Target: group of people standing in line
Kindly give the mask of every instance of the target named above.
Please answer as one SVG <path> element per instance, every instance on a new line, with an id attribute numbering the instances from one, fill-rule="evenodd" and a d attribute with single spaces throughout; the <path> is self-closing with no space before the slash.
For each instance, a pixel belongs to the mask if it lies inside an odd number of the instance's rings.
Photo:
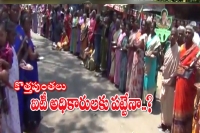
<path id="1" fill-rule="evenodd" d="M 160 69 L 162 72 L 162 85 L 160 97 L 161 107 L 161 124 L 158 128 L 164 132 L 179 133 L 197 133 L 198 125 L 198 111 L 193 116 L 194 110 L 194 100 L 196 95 L 198 98 L 198 88 L 194 85 L 196 81 L 198 66 L 198 61 L 199 43 L 200 45 L 199 38 L 193 36 L 196 34 L 195 27 L 192 23 L 184 27 L 180 25 L 176 27 L 171 27 L 171 33 L 166 43 L 161 43 L 159 37 L 155 34 L 156 22 L 153 20 L 150 21 L 142 20 L 140 24 L 132 17 L 128 19 L 123 19 L 118 16 L 116 12 L 110 13 L 103 11 L 98 15 L 94 9 L 88 16 L 80 10 L 76 10 L 72 16 L 68 10 L 63 21 L 63 33 L 67 33 L 69 34 L 64 34 L 68 41 L 64 43 L 61 41 L 57 44 L 64 44 L 67 46 L 64 50 L 68 51 L 77 56 L 82 60 L 82 64 L 88 69 L 96 71 L 95 77 L 102 76 L 106 77 L 122 92 L 128 92 L 131 98 L 142 98 L 144 105 L 146 95 L 149 94 L 155 95 L 157 87 L 157 80 L 159 59 L 160 48 L 162 48 L 163 58 L 162 66 Z M 186 71 L 191 70 L 190 75 L 186 78 L 182 70 Z M 62 45 L 56 45 L 53 47 L 57 48 L 62 49 Z"/>
<path id="2" fill-rule="evenodd" d="M 37 63 L 39 55 L 35 50 L 35 47 L 31 39 L 30 31 L 32 26 L 32 18 L 31 14 L 26 11 L 21 9 L 21 5 L 17 4 L 13 4 L 5 5 L 1 4 L 0 7 L 0 54 L 1 60 L 0 58 L 1 70 L 0 74 L 1 84 L 0 82 L 1 89 L 0 96 L 1 96 L 0 100 L 1 106 L 1 133 L 21 133 L 23 132 L 36 133 L 39 126 L 41 120 L 41 116 L 40 111 L 34 111 L 34 112 L 30 110 L 30 100 L 33 98 L 39 98 L 39 94 L 23 95 L 23 88 L 21 88 L 17 91 L 14 90 L 14 82 L 16 81 L 31 82 L 29 81 L 35 82 L 39 82 L 38 75 L 38 68 Z M 28 71 L 26 64 L 31 65 L 33 69 Z"/>
<path id="3" fill-rule="evenodd" d="M 161 44 L 159 37 L 155 33 L 156 24 L 153 19 L 150 21 L 142 20 L 140 24 L 132 17 L 128 19 L 119 18 L 116 12 L 103 12 L 99 14 L 94 10 L 88 15 L 81 10 L 75 11 L 72 16 L 69 9 L 63 13 L 62 17 L 57 14 L 57 10 L 53 10 L 52 19 L 61 24 L 55 26 L 52 34 L 52 41 L 55 42 L 54 49 L 70 51 L 72 54 L 76 55 L 82 60 L 82 64 L 87 68 L 97 72 L 95 76 L 105 76 L 122 92 L 128 92 L 131 98 L 143 98 L 143 104 L 146 104 L 144 100 L 147 94 L 155 95 L 157 84 L 158 64 L 159 52 L 161 45 L 163 48 L 163 64 L 161 68 L 162 74 L 162 85 L 160 97 L 161 107 L 161 124 L 158 128 L 163 131 L 168 131 L 172 133 L 199 133 L 199 95 L 198 86 L 194 86 L 199 69 L 198 60 L 199 47 L 196 38 L 194 39 L 195 29 L 194 25 L 180 26 L 171 28 L 171 33 L 167 42 L 163 44 Z M 41 115 L 39 111 L 30 111 L 30 98 L 38 98 L 38 94 L 24 95 L 22 87 L 18 92 L 11 89 L 14 82 L 18 80 L 26 82 L 29 81 L 39 81 L 38 76 L 37 63 L 39 55 L 35 50 L 30 33 L 32 19 L 30 12 L 21 11 L 20 5 L 3 5 L 0 9 L 0 52 L 2 68 L 3 69 L 0 73 L 0 79 L 5 85 L 5 94 L 1 92 L 2 106 L 1 116 L 3 133 L 20 133 L 25 130 L 29 132 L 36 132 L 41 120 Z M 28 45 L 28 58 L 24 59 L 20 57 L 21 47 L 25 41 Z M 33 69 L 31 72 L 18 67 L 22 60 L 32 65 Z"/>

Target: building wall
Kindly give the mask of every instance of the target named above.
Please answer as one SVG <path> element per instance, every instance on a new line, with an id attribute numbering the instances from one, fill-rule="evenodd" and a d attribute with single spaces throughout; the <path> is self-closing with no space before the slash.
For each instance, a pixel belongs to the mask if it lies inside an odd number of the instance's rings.
<path id="1" fill-rule="evenodd" d="M 193 4 L 179 4 L 173 5 L 175 4 L 171 5 L 173 4 L 168 4 L 166 5 L 165 5 L 169 12 L 169 14 L 175 16 L 175 18 L 183 19 L 188 20 L 195 20 L 199 21 L 200 19 L 200 15 L 198 14 L 200 11 L 200 5 L 196 4 L 197 5 Z"/>

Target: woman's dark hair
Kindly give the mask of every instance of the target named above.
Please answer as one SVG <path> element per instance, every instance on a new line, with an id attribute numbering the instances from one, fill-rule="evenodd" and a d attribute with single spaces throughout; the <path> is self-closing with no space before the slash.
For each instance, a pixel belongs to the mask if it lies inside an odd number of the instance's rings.
<path id="1" fill-rule="evenodd" d="M 129 21 L 125 21 L 124 25 L 127 26 L 129 26 L 127 27 L 131 30 L 132 29 L 132 25 Z"/>
<path id="2" fill-rule="evenodd" d="M 6 28 L 7 30 L 7 20 L 5 20 L 0 22 L 0 27 L 7 32 Z"/>
<path id="3" fill-rule="evenodd" d="M 155 29 L 156 27 L 156 21 L 154 21 L 150 24 L 152 24 Z"/>
<path id="4" fill-rule="evenodd" d="M 0 21 L 2 21 L 6 19 L 9 19 L 8 12 L 8 7 L 4 5 L 3 4 L 0 8 L 0 12 L 1 18 L 0 17 L 1 20 Z M 3 17 L 4 12 L 5 13 L 8 15 Z"/>
<path id="5" fill-rule="evenodd" d="M 68 15 L 70 13 L 70 9 L 68 8 L 66 12 Z"/>
<path id="6" fill-rule="evenodd" d="M 24 26 L 25 20 L 30 17 L 29 13 L 27 13 L 24 9 L 21 13 L 20 19 L 20 23 L 23 27 Z"/>
<path id="7" fill-rule="evenodd" d="M 62 12 L 61 17 L 61 19 L 64 19 L 64 15 L 65 16 Z"/>
<path id="8" fill-rule="evenodd" d="M 16 27 L 15 23 L 11 21 L 8 19 L 6 20 L 4 20 L 0 22 L 0 27 L 4 29 L 2 30 L 4 30 L 8 33 L 11 32 L 15 32 L 15 27 Z"/>
<path id="9" fill-rule="evenodd" d="M 167 16 L 168 14 L 167 10 L 164 9 L 161 14 L 162 16 L 165 12 Z"/>
<path id="10" fill-rule="evenodd" d="M 97 14 L 96 17 L 96 22 L 99 23 L 100 23 L 101 19 L 100 16 L 101 18 L 100 14 Z"/>

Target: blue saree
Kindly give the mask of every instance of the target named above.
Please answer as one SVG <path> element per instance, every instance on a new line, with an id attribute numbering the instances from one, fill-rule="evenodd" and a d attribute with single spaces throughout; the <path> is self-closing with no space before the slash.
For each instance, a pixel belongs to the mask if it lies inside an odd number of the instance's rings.
<path id="1" fill-rule="evenodd" d="M 108 41 L 109 43 L 107 55 L 107 76 L 109 76 L 111 65 L 111 52 L 112 48 L 111 43 L 113 39 L 113 35 L 115 30 L 115 24 L 116 23 L 112 22 L 109 29 L 109 36 Z"/>
<path id="2" fill-rule="evenodd" d="M 122 41 L 121 47 L 122 47 L 120 62 L 121 66 L 120 67 L 120 76 L 119 89 L 121 92 L 125 92 L 126 87 L 127 71 L 127 65 L 128 59 L 126 47 L 128 43 L 128 38 L 129 37 L 125 36 Z"/>
<path id="3" fill-rule="evenodd" d="M 101 43 L 102 31 L 102 27 L 98 26 L 98 27 L 95 32 L 94 37 L 94 42 L 95 56 L 95 60 L 94 58 L 95 62 L 95 66 L 96 64 L 99 68 L 100 67 L 101 59 Z"/>
<path id="4" fill-rule="evenodd" d="M 31 111 L 30 106 L 30 102 L 32 98 L 36 98 L 39 99 L 39 94 L 34 93 L 29 95 L 24 95 L 24 110 L 26 118 L 24 118 L 25 127 L 27 131 L 31 131 L 35 129 L 39 124 L 41 120 L 41 115 L 40 111 Z M 25 71 L 25 82 L 37 82 L 39 81 L 38 70 L 37 60 L 33 60 L 27 59 L 27 63 L 32 65 L 34 69 L 31 71 Z M 31 39 L 30 38 L 28 42 L 29 48 L 30 46 L 34 53 L 34 47 L 33 43 Z"/>
<path id="5" fill-rule="evenodd" d="M 13 46 L 16 52 L 17 54 L 21 46 L 21 44 L 25 36 L 25 33 L 23 29 L 20 25 L 18 25 L 15 30 L 16 30 L 17 35 L 15 39 L 15 41 Z M 24 102 L 23 88 L 19 88 L 21 89 L 17 92 L 18 97 L 19 111 L 20 118 L 21 128 L 23 125 L 23 117 L 24 109 L 24 105 L 23 100 Z M 20 81 L 24 81 L 24 70 L 20 68 L 19 69 L 19 79 Z"/>

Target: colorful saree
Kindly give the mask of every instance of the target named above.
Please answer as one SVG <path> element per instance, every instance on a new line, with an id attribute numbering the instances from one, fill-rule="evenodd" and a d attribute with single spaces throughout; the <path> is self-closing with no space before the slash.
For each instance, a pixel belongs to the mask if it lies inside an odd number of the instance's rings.
<path id="1" fill-rule="evenodd" d="M 34 93 L 29 95 L 24 95 L 24 114 L 26 117 L 24 119 L 24 123 L 25 129 L 28 133 L 29 132 L 36 130 L 40 123 L 41 119 L 41 112 L 39 111 L 31 111 L 30 107 L 31 101 L 31 99 L 35 98 L 39 99 L 39 95 L 38 93 Z M 32 65 L 34 69 L 31 71 L 25 71 L 25 82 L 39 82 L 38 68 L 37 61 L 37 60 L 26 59 L 28 60 L 26 62 Z M 31 48 L 34 53 L 35 49 L 34 51 L 34 45 L 31 39 L 29 39 L 28 43 L 30 48 Z"/>
<path id="2" fill-rule="evenodd" d="M 83 58 L 85 49 L 87 48 L 87 43 L 88 41 L 87 36 L 88 38 L 87 31 L 88 33 L 88 28 L 86 24 L 87 23 L 82 23 L 81 28 L 81 32 L 80 39 L 81 43 L 80 50 L 80 57 Z"/>
<path id="3" fill-rule="evenodd" d="M 71 24 L 71 15 L 67 14 L 69 15 L 66 15 L 64 22 L 65 30 L 67 35 L 69 39 L 69 43 L 70 41 L 70 39 L 71 35 L 70 37 L 71 33 L 71 26 L 70 28 Z"/>
<path id="4" fill-rule="evenodd" d="M 118 48 L 115 49 L 115 62 L 116 60 L 115 64 L 116 62 L 115 67 L 114 80 L 114 84 L 118 86 L 119 86 L 119 81 L 120 83 L 119 79 L 120 81 L 120 71 L 121 59 L 120 61 L 121 55 L 121 49 L 120 51 L 122 41 L 125 35 L 126 37 L 126 34 L 125 33 L 121 33 L 118 39 L 117 44 Z"/>
<path id="5" fill-rule="evenodd" d="M 16 31 L 17 35 L 13 46 L 17 54 L 19 52 L 20 48 L 25 37 L 25 34 L 23 29 L 19 24 L 16 28 Z M 17 92 L 18 97 L 19 111 L 20 118 L 21 128 L 23 125 L 23 119 L 24 107 L 24 103 L 23 105 L 24 99 L 23 88 L 19 88 L 21 89 Z M 24 70 L 19 67 L 19 79 L 20 81 L 24 81 Z"/>
<path id="6" fill-rule="evenodd" d="M 95 55 L 94 53 L 95 59 L 94 57 L 95 65 L 98 67 L 100 67 L 101 61 L 101 50 L 100 52 L 101 48 L 100 50 L 101 46 L 101 42 L 102 32 L 102 27 L 100 25 L 96 25 L 96 27 L 94 35 L 94 43 Z"/>
<path id="7" fill-rule="evenodd" d="M 127 74 L 126 87 L 126 91 L 130 82 L 132 68 L 133 58 L 134 50 L 131 48 L 129 48 L 127 52 L 128 61 L 127 64 Z M 135 39 L 136 33 L 133 33 L 133 31 L 129 37 L 129 42 L 128 46 L 131 47 L 134 45 L 134 41 Z"/>
<path id="8" fill-rule="evenodd" d="M 155 55 L 153 58 L 148 56 L 145 56 L 144 59 L 145 64 L 144 67 L 145 71 L 144 73 L 143 90 L 143 102 L 147 102 L 145 101 L 146 95 L 150 94 L 154 95 L 154 94 L 156 90 L 157 82 L 156 84 L 157 79 L 156 81 L 157 69 L 157 58 Z M 157 35 L 151 36 L 151 33 L 148 37 L 147 42 L 145 48 L 146 46 L 146 53 L 151 52 L 153 52 L 161 45 L 159 37 Z"/>
<path id="9" fill-rule="evenodd" d="M 81 39 L 80 41 L 81 33 L 81 26 L 84 21 L 82 17 L 79 17 L 79 21 L 78 22 L 79 26 L 77 27 L 78 29 L 78 34 L 77 47 L 77 53 L 79 53 L 80 55 L 81 47 Z"/>
<path id="10" fill-rule="evenodd" d="M 108 32 L 108 28 L 109 27 L 105 26 L 103 28 L 103 34 L 101 44 L 101 71 L 105 71 L 107 67 L 107 57 L 108 43 L 108 37 L 106 35 L 107 30 Z"/>
<path id="11" fill-rule="evenodd" d="M 77 27 L 78 21 L 78 17 L 74 17 L 72 21 L 72 30 L 70 44 L 70 52 L 73 52 L 71 53 L 76 54 L 76 50 L 78 35 L 78 31 Z"/>
<path id="12" fill-rule="evenodd" d="M 111 54 L 111 66 L 109 76 L 109 80 L 113 83 L 114 82 L 114 78 L 115 66 L 116 63 L 115 58 L 115 51 L 116 50 L 112 49 Z M 121 29 L 119 29 L 119 30 L 114 32 L 113 39 L 114 42 L 117 42 L 119 37 L 121 33 Z"/>
<path id="13" fill-rule="evenodd" d="M 109 29 L 109 33 L 108 44 L 107 59 L 107 76 L 109 76 L 111 64 L 111 52 L 112 46 L 111 48 L 111 43 L 113 39 L 113 35 L 115 30 L 115 24 L 116 23 L 112 22 Z"/>
<path id="14" fill-rule="evenodd" d="M 172 133 L 191 133 L 192 131 L 192 123 L 194 107 L 194 101 L 196 94 L 196 89 L 194 85 L 196 79 L 195 72 L 194 70 L 193 72 L 189 79 L 186 79 L 182 77 L 177 77 L 175 93 L 174 106 L 173 116 Z M 188 66 L 192 63 L 196 56 L 199 51 L 199 49 L 197 45 L 194 45 L 192 46 L 188 49 L 186 49 L 185 45 L 182 45 L 180 49 L 180 65 L 183 66 Z"/>
<path id="15" fill-rule="evenodd" d="M 126 88 L 126 84 L 127 72 L 127 59 L 128 61 L 127 54 L 127 48 L 126 48 L 128 44 L 128 39 L 130 39 L 126 36 L 125 36 L 122 41 L 121 45 L 122 49 L 121 48 L 122 52 L 121 50 L 120 64 L 121 62 L 120 69 L 120 79 L 119 86 L 119 90 L 124 93 Z"/>
<path id="16" fill-rule="evenodd" d="M 130 97 L 133 98 L 141 98 L 142 94 L 142 86 L 143 78 L 144 74 L 143 76 L 144 62 L 144 50 L 140 48 L 139 47 L 140 47 L 142 38 L 146 37 L 148 35 L 146 34 L 141 35 L 141 33 L 139 30 L 136 34 L 136 37 L 133 44 L 134 44 L 134 46 L 138 47 L 137 52 L 135 51 L 134 50 L 133 57 L 132 67 L 131 74 L 129 84 L 128 86 L 127 84 L 126 92 L 128 92 Z"/>
<path id="17" fill-rule="evenodd" d="M 91 18 L 89 22 L 90 24 L 89 23 L 88 36 L 88 42 L 89 44 L 93 44 L 94 42 L 94 33 L 96 25 L 96 20 L 92 18 Z"/>
<path id="18" fill-rule="evenodd" d="M 196 114 L 197 113 L 195 117 L 194 115 L 192 126 L 192 133 L 200 133 L 200 111 L 199 113 L 200 109 L 199 96 L 196 96 L 194 104 L 197 104 L 196 112 L 197 110 Z"/>

